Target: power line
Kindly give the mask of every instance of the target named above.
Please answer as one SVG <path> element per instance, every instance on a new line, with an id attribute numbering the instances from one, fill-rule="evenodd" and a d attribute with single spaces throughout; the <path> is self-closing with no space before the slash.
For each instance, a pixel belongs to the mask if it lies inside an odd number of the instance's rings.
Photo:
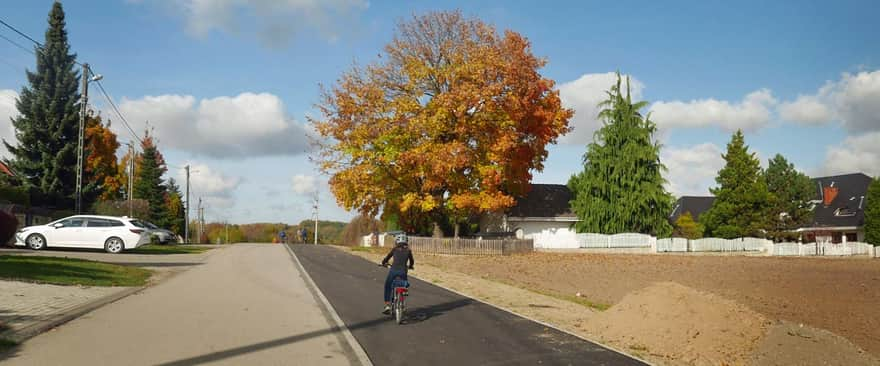
<path id="1" fill-rule="evenodd" d="M 0 24 L 2 24 L 15 32 L 25 38 L 29 40 L 41 48 L 43 47 L 41 43 L 35 40 L 29 36 L 12 26 L 0 19 Z"/>
<path id="2" fill-rule="evenodd" d="M 105 99 L 111 106 L 112 108 L 128 130 L 136 140 L 137 140 L 143 145 L 143 141 L 132 128 L 129 123 L 122 114 L 105 89 L 100 81 L 95 81 Z"/>
<path id="3" fill-rule="evenodd" d="M 0 38 L 1 38 L 21 49 L 33 55 L 37 55 L 36 54 L 32 49 L 30 49 L 1 34 L 0 33 Z"/>

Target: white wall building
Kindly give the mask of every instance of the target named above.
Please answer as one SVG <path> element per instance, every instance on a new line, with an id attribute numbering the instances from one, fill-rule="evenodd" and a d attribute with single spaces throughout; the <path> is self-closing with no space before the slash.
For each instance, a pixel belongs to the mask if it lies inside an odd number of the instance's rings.
<path id="1" fill-rule="evenodd" d="M 570 202 L 573 196 L 567 186 L 550 184 L 532 184 L 532 189 L 525 197 L 518 199 L 516 205 L 503 214 L 485 215 L 480 222 L 481 232 L 490 233 L 514 233 L 517 238 L 533 239 L 535 248 L 579 248 L 573 226 L 578 220 L 570 208 Z"/>

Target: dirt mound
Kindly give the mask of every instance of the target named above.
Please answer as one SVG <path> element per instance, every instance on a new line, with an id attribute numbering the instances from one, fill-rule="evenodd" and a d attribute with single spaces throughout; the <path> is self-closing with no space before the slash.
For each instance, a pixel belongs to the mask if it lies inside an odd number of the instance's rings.
<path id="1" fill-rule="evenodd" d="M 783 321 L 773 326 L 768 333 L 758 345 L 756 350 L 752 357 L 752 365 L 836 365 L 845 366 L 880 365 L 880 361 L 856 346 L 846 339 L 828 331 Z"/>
<path id="2" fill-rule="evenodd" d="M 622 301 L 596 317 L 594 325 L 602 337 L 619 344 L 636 354 L 648 354 L 666 359 L 672 364 L 715 365 L 729 365 L 746 364 L 759 339 L 765 334 L 769 321 L 761 315 L 737 303 L 672 282 L 660 282 L 623 297 Z"/>

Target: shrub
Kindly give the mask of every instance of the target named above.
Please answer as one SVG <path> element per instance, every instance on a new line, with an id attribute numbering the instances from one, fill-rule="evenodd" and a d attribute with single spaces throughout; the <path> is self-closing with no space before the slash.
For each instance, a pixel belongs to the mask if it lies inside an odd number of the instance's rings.
<path id="1" fill-rule="evenodd" d="M 9 243 L 12 239 L 18 227 L 18 221 L 16 217 L 12 214 L 8 212 L 4 211 L 0 211 L 0 245 L 5 245 Z"/>

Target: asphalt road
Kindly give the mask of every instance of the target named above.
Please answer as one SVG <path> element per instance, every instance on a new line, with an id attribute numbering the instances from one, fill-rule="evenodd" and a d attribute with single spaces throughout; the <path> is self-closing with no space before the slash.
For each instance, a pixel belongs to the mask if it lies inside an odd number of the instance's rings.
<path id="1" fill-rule="evenodd" d="M 454 293 L 411 277 L 411 295 L 408 299 L 408 322 L 399 326 L 389 317 L 381 314 L 382 288 L 387 270 L 363 259 L 329 247 L 306 245 L 291 245 L 299 260 L 375 365 L 642 365 L 642 363 L 592 343 Z M 416 273 L 418 269 L 418 258 L 416 258 Z"/>

